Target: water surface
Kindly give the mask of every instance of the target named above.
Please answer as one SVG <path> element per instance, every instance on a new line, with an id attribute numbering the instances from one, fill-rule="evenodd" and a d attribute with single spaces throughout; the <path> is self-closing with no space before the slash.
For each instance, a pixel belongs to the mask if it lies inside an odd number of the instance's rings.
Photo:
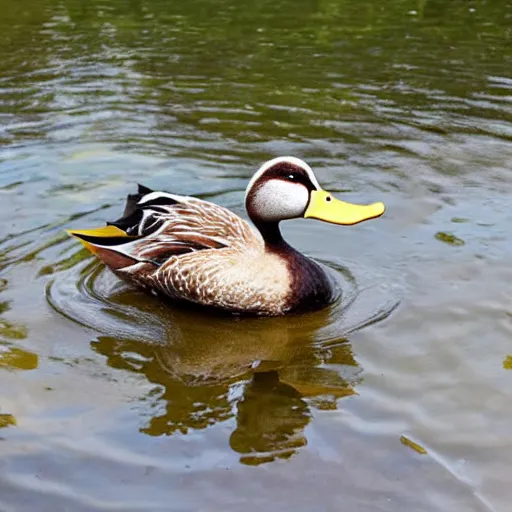
<path id="1" fill-rule="evenodd" d="M 296 1 L 258 2 L 66 0 L 0 1 L 0 479 L 0 511 L 189 510 L 270 510 L 509 511 L 512 468 L 511 399 L 512 223 L 512 11 L 509 1 Z M 285 223 L 284 235 L 295 247 L 332 267 L 345 291 L 340 302 L 322 312 L 293 318 L 241 320 L 161 303 L 121 284 L 63 230 L 92 226 L 117 217 L 136 183 L 211 200 L 243 215 L 243 192 L 252 173 L 267 158 L 290 153 L 311 163 L 321 184 L 347 201 L 384 201 L 388 209 L 383 218 L 349 228 L 302 220 Z"/>

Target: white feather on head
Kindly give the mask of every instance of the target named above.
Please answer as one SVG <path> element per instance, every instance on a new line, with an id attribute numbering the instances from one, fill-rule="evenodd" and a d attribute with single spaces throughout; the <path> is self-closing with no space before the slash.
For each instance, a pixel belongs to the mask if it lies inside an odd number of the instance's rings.
<path id="1" fill-rule="evenodd" d="M 290 156 L 281 156 L 267 161 L 261 165 L 257 172 L 253 176 L 250 180 L 246 190 L 245 198 L 256 181 L 267 171 L 272 167 L 277 164 L 286 162 L 298 167 L 304 170 L 313 184 L 317 189 L 321 189 L 321 188 L 312 169 L 307 163 L 300 159 L 296 157 Z"/>
<path id="2" fill-rule="evenodd" d="M 268 178 L 255 192 L 251 197 L 251 211 L 261 220 L 265 222 L 278 222 L 282 220 L 300 217 L 304 214 L 309 202 L 310 191 L 301 183 L 290 182 L 280 179 Z M 272 159 L 264 163 L 253 176 L 247 187 L 245 197 L 246 207 L 249 211 L 247 203 L 248 198 L 251 191 L 264 174 L 278 164 L 287 163 L 304 171 L 316 190 L 321 188 L 310 166 L 305 162 L 295 157 L 285 156 Z"/>

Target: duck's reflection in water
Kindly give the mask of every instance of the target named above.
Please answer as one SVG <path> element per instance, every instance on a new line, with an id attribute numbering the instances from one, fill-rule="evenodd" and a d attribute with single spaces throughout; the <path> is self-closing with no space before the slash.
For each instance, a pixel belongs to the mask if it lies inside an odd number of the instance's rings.
<path id="1" fill-rule="evenodd" d="M 269 372 L 254 375 L 244 390 L 243 396 L 237 407 L 237 426 L 230 437 L 230 444 L 233 449 L 241 454 L 241 461 L 250 464 L 256 464 L 273 460 L 277 457 L 285 458 L 291 456 L 297 449 L 306 444 L 304 429 L 309 422 L 311 417 L 310 409 L 300 392 L 290 385 L 280 381 L 277 372 Z"/>
<path id="2" fill-rule="evenodd" d="M 132 292 L 123 292 L 110 299 L 117 303 L 134 306 L 154 315 L 160 334 L 165 325 L 166 339 L 153 344 L 104 336 L 91 343 L 93 349 L 106 356 L 109 366 L 143 374 L 156 387 L 143 399 L 150 403 L 143 411 L 149 415 L 140 431 L 151 436 L 170 435 L 177 431 L 185 434 L 190 429 L 202 429 L 221 421 L 233 419 L 236 424 L 230 438 L 231 447 L 241 455 L 241 463 L 257 464 L 291 456 L 307 442 L 304 431 L 312 416 L 311 408 L 336 408 L 339 398 L 354 394 L 354 387 L 359 381 L 360 368 L 354 358 L 347 340 L 341 339 L 335 344 L 331 337 L 328 349 L 322 348 L 322 335 L 326 335 L 325 326 L 332 323 L 329 310 L 302 316 L 283 318 L 239 318 L 208 313 L 201 310 L 159 304 Z"/>

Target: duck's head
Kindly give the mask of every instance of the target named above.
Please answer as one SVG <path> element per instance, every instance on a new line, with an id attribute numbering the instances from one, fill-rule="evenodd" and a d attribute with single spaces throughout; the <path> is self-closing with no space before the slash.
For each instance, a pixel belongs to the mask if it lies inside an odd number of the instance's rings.
<path id="1" fill-rule="evenodd" d="M 345 202 L 335 198 L 328 192 L 321 188 L 310 166 L 300 159 L 293 157 L 278 157 L 263 164 L 250 181 L 246 191 L 246 208 L 250 217 L 256 225 L 277 223 L 282 220 L 298 218 L 312 218 L 332 223 L 344 225 L 353 225 L 382 215 L 385 210 L 384 204 L 380 202 L 368 205 L 358 205 Z"/>

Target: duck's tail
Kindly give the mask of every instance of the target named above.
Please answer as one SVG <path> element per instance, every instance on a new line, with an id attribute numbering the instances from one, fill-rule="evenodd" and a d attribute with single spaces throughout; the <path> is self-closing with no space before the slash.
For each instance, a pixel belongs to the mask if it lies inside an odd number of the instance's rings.
<path id="1" fill-rule="evenodd" d="M 69 234 L 79 239 L 82 244 L 108 266 L 115 270 L 118 270 L 132 265 L 140 261 L 120 251 L 120 246 L 130 242 L 134 237 L 130 237 L 125 231 L 115 226 L 109 225 L 103 227 L 84 230 L 66 230 Z"/>

